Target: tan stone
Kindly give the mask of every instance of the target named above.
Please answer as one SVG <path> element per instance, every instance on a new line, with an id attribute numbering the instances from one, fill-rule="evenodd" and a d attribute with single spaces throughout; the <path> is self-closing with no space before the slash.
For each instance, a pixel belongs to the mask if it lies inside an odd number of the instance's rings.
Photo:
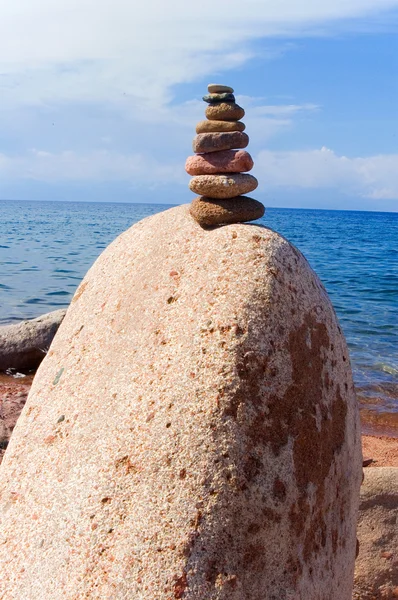
<path id="1" fill-rule="evenodd" d="M 359 552 L 355 569 L 355 581 L 353 599 L 358 600 L 394 600 L 398 597 L 396 593 L 398 585 L 398 468 L 380 467 L 365 469 L 365 476 L 361 491 L 357 534 L 359 541 Z"/>
<path id="2" fill-rule="evenodd" d="M 244 117 L 245 113 L 244 109 L 235 103 L 226 102 L 207 106 L 205 113 L 207 119 L 212 120 L 238 121 Z"/>
<path id="3" fill-rule="evenodd" d="M 216 152 L 225 150 L 246 148 L 249 142 L 249 138 L 246 133 L 238 132 L 214 132 L 212 133 L 205 133 L 196 135 L 193 141 L 193 151 L 196 153 L 201 153 Z"/>
<path id="4" fill-rule="evenodd" d="M 5 600 L 271 600 L 350 600 L 355 552 L 355 524 L 361 473 L 360 430 L 347 347 L 324 288 L 301 254 L 280 235 L 260 226 L 238 224 L 206 230 L 197 225 L 185 205 L 149 217 L 120 236 L 101 255 L 80 285 L 50 350 L 39 369 L 0 468 L 0 599 Z"/>
<path id="5" fill-rule="evenodd" d="M 253 221 L 262 217 L 265 211 L 264 206 L 256 200 L 245 196 L 240 196 L 224 200 L 216 200 L 204 197 L 195 198 L 191 204 L 190 213 L 201 226 L 206 227 L 222 224 L 240 223 Z"/>
<path id="6" fill-rule="evenodd" d="M 219 84 L 209 84 L 208 87 L 208 92 L 211 93 L 234 93 L 234 89 L 231 87 Z"/>
<path id="7" fill-rule="evenodd" d="M 231 132 L 236 131 L 243 132 L 246 126 L 243 122 L 237 121 L 219 121 L 213 120 L 214 121 L 204 120 L 197 123 L 196 128 L 196 133 L 219 132 Z"/>
<path id="8" fill-rule="evenodd" d="M 230 173 L 223 175 L 199 175 L 192 177 L 189 183 L 189 187 L 193 192 L 203 196 L 219 199 L 232 198 L 236 196 L 248 193 L 257 188 L 258 182 L 256 178 L 251 175 L 238 173 L 236 174 Z"/>

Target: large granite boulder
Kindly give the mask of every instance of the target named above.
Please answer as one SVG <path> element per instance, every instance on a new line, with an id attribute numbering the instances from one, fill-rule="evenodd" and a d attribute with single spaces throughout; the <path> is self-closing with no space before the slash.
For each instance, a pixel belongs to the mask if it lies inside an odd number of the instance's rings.
<path id="1" fill-rule="evenodd" d="M 381 467 L 366 469 L 364 482 L 361 491 L 358 525 L 359 551 L 355 571 L 355 582 L 353 599 L 358 600 L 393 600 L 398 598 L 398 468 Z"/>
<path id="2" fill-rule="evenodd" d="M 15 324 L 7 325 L 0 327 L 0 371 L 5 371 L 10 368 L 20 370 L 32 370 L 37 368 L 46 354 L 51 344 L 56 332 L 66 313 L 66 309 L 60 309 L 30 320 L 26 320 Z"/>
<path id="3" fill-rule="evenodd" d="M 0 597 L 5 600 L 149 599 L 220 600 L 347 600 L 351 599 L 356 541 L 356 521 L 361 475 L 360 429 L 347 348 L 332 307 L 322 285 L 301 254 L 281 236 L 264 227 L 238 224 L 204 231 L 189 215 L 189 206 L 181 206 L 145 219 L 117 238 L 95 263 L 78 289 L 50 350 L 40 367 L 0 468 Z"/>

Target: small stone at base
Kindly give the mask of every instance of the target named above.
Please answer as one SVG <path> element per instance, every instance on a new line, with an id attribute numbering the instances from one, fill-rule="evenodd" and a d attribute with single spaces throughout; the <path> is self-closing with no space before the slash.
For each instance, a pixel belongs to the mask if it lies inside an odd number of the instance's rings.
<path id="1" fill-rule="evenodd" d="M 242 223 L 256 220 L 262 217 L 265 211 L 263 204 L 256 200 L 245 196 L 239 196 L 226 200 L 218 199 L 212 199 L 202 196 L 194 199 L 190 207 L 190 215 L 203 227 L 209 227 L 224 224 Z"/>
<path id="2" fill-rule="evenodd" d="M 208 92 L 211 93 L 234 93 L 234 89 L 231 87 L 220 84 L 209 84 L 208 87 Z"/>

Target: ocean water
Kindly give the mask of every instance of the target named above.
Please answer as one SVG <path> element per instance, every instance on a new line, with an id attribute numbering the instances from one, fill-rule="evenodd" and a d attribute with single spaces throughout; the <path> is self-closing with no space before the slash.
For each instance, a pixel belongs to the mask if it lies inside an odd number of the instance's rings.
<path id="1" fill-rule="evenodd" d="M 284 235 L 302 251 L 323 282 L 331 298 L 348 342 L 358 396 L 361 404 L 364 428 L 391 433 L 398 432 L 398 242 L 398 213 L 285 209 L 269 208 L 260 222 Z M 36 316 L 68 305 L 77 286 L 90 266 L 106 246 L 120 233 L 142 218 L 168 208 L 164 205 L 97 203 L 0 201 L 0 325 Z"/>

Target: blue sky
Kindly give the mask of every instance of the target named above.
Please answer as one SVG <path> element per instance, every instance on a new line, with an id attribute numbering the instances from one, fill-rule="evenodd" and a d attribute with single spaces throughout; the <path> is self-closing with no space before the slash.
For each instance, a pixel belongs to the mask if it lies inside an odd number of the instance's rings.
<path id="1" fill-rule="evenodd" d="M 0 27 L 0 199 L 112 201 L 182 203 L 192 199 L 183 165 L 189 155 L 196 122 L 204 117 L 205 104 L 201 101 L 208 82 L 219 82 L 234 86 L 238 100 L 246 111 L 245 121 L 260 188 L 252 195 L 269 206 L 397 211 L 398 207 L 398 0 L 300 0 L 218 0 L 204 0 L 192 7 L 184 0 L 147 0 L 144 7 L 128 0 L 18 0 L 5 0 Z"/>

